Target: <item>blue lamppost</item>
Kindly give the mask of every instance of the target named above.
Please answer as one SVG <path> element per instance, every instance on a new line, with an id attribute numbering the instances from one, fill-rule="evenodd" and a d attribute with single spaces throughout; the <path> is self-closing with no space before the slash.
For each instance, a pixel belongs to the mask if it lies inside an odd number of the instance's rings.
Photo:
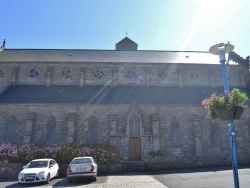
<path id="1" fill-rule="evenodd" d="M 220 44 L 213 45 L 209 50 L 210 53 L 215 55 L 219 55 L 221 65 L 222 69 L 222 76 L 224 88 L 224 93 L 225 97 L 229 97 L 229 88 L 227 71 L 225 61 L 226 63 L 226 53 L 227 53 L 231 52 L 234 48 L 234 46 L 230 44 L 218 43 Z M 234 180 L 234 184 L 235 188 L 239 188 L 238 168 L 237 159 L 236 140 L 235 136 L 236 137 L 234 129 L 234 124 L 233 120 L 228 120 L 228 129 L 230 141 L 231 156 L 232 160 L 232 164 Z"/>

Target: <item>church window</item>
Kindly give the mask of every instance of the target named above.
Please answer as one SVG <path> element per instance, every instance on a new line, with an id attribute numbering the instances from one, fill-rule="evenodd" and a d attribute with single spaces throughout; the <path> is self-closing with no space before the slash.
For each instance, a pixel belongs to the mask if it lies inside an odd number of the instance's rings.
<path id="1" fill-rule="evenodd" d="M 88 135 L 88 142 L 89 144 L 93 144 L 98 143 L 98 124 L 97 120 L 95 116 L 93 116 L 89 119 L 88 126 L 89 124 Z"/>
<path id="2" fill-rule="evenodd" d="M 134 115 L 130 117 L 129 122 L 129 135 L 132 136 L 140 136 L 140 121 L 138 117 Z"/>
<path id="3" fill-rule="evenodd" d="M 47 127 L 46 142 L 48 144 L 55 144 L 56 142 L 56 118 L 54 116 L 50 116 L 47 121 Z"/>
<path id="4" fill-rule="evenodd" d="M 213 122 L 210 123 L 211 137 L 211 142 L 212 146 L 216 146 L 220 145 L 220 128 L 218 124 L 219 123 Z"/>
<path id="5" fill-rule="evenodd" d="M 165 79 L 167 76 L 167 71 L 162 70 L 162 71 L 159 72 L 159 76 L 161 79 Z"/>
<path id="6" fill-rule="evenodd" d="M 98 69 L 94 71 L 94 74 L 95 78 L 100 79 L 103 77 L 104 73 L 101 69 Z"/>
<path id="7" fill-rule="evenodd" d="M 5 71 L 2 69 L 0 69 L 0 78 L 3 78 L 4 76 Z"/>
<path id="8" fill-rule="evenodd" d="M 86 139 L 86 135 L 85 130 L 83 124 L 81 124 L 77 126 L 75 130 L 75 136 L 77 144 L 78 143 L 82 143 L 80 144 L 84 143 L 85 139 Z"/>
<path id="9" fill-rule="evenodd" d="M 177 117 L 172 117 L 170 121 L 171 129 L 171 140 L 173 145 L 180 145 L 181 143 L 181 137 L 180 132 L 179 121 Z"/>
<path id="10" fill-rule="evenodd" d="M 71 78 L 73 74 L 72 75 L 72 71 L 67 68 L 65 68 L 64 70 L 63 68 L 62 74 L 62 78 L 66 79 L 70 79 Z"/>
<path id="11" fill-rule="evenodd" d="M 192 73 L 190 74 L 192 79 L 195 80 L 197 80 L 199 77 L 199 75 L 198 71 L 195 70 L 190 72 Z"/>
<path id="12" fill-rule="evenodd" d="M 32 78 L 37 78 L 39 75 L 38 69 L 37 71 L 34 67 L 33 70 L 32 68 L 29 72 L 29 77 Z"/>
<path id="13" fill-rule="evenodd" d="M 16 141 L 16 136 L 17 124 L 17 120 L 15 116 L 12 116 L 8 119 L 7 124 L 7 128 L 5 137 L 5 141 L 6 143 L 10 143 Z"/>
<path id="14" fill-rule="evenodd" d="M 126 75 L 126 78 L 131 79 L 135 79 L 136 77 L 137 76 L 135 71 L 131 70 L 129 70 Z"/>

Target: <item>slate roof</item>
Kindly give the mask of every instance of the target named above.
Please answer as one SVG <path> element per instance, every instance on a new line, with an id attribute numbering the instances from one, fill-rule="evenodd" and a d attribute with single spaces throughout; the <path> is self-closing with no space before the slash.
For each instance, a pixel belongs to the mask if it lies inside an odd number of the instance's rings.
<path id="1" fill-rule="evenodd" d="M 121 40 L 121 41 L 116 44 L 116 50 L 120 50 L 122 51 L 127 50 L 125 51 L 133 50 L 137 50 L 138 46 L 139 45 L 127 37 L 125 37 L 125 38 Z"/>
<path id="2" fill-rule="evenodd" d="M 33 62 L 31 63 L 40 62 L 49 63 L 58 62 L 62 63 L 64 62 L 68 62 L 72 63 L 77 62 L 87 62 L 92 63 L 99 62 L 122 63 L 186 63 L 215 64 L 219 64 L 219 58 L 215 55 L 213 55 L 207 52 L 171 51 L 154 51 L 144 50 L 128 51 L 106 50 L 81 50 L 59 49 L 5 49 L 0 52 L 0 63 L 13 62 L 18 62 L 16 63 L 25 62 Z"/>
<path id="3" fill-rule="evenodd" d="M 109 86 L 86 85 L 82 87 L 69 85 L 56 85 L 50 86 L 28 85 L 15 85 L 17 86 L 12 86 L 0 95 L 0 104 L 34 104 L 32 103 L 44 104 L 48 103 L 55 104 L 63 103 L 68 104 L 132 104 L 134 100 L 136 104 L 146 104 L 169 105 L 190 105 L 188 104 L 197 105 L 201 105 L 201 101 L 205 98 L 209 97 L 212 93 L 223 93 L 223 87 L 216 87 L 216 88 L 196 86 L 181 87 L 175 86 L 153 86 L 149 87 L 143 86 L 119 86 L 115 87 Z M 250 90 L 240 88 L 240 90 L 247 93 L 250 99 Z"/>
<path id="4" fill-rule="evenodd" d="M 138 45 L 138 44 L 134 42 L 134 41 L 127 37 L 125 37 L 125 38 L 118 42 L 116 45 L 121 44 L 133 44 Z"/>

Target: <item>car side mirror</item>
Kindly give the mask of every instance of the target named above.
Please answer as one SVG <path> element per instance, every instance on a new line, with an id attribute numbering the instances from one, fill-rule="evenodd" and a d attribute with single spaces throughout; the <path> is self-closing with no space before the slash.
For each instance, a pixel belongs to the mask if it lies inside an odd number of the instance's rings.
<path id="1" fill-rule="evenodd" d="M 25 166 L 22 167 L 25 168 Z"/>

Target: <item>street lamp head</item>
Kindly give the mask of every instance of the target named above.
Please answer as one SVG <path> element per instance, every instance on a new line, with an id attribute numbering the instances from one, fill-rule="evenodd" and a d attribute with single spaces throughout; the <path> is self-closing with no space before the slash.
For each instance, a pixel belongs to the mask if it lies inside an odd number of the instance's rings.
<path id="1" fill-rule="evenodd" d="M 234 46 L 228 43 L 229 44 L 220 43 L 215 45 L 214 45 L 211 47 L 210 47 L 209 51 L 211 54 L 218 55 L 221 53 L 219 52 L 223 50 L 225 53 L 228 53 L 232 51 L 233 51 L 234 47 Z"/>

